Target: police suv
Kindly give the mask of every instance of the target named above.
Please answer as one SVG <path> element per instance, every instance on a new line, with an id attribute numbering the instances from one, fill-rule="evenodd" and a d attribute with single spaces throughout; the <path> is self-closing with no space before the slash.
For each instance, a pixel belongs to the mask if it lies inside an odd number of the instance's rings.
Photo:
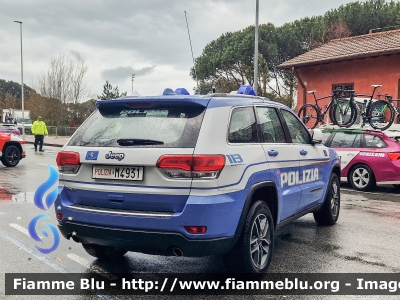
<path id="1" fill-rule="evenodd" d="M 180 256 L 203 256 L 221 254 L 228 268 L 234 267 L 246 272 L 258 273 L 266 271 L 271 260 L 274 243 L 274 232 L 277 227 L 313 211 L 317 224 L 332 225 L 338 220 L 340 205 L 340 166 L 337 153 L 321 144 L 322 132 L 316 129 L 312 134 L 288 107 L 265 98 L 248 95 L 250 87 L 242 86 L 237 94 L 190 95 L 183 89 L 165 95 L 150 97 L 127 97 L 114 100 L 100 100 L 96 102 L 97 109 L 73 135 L 57 156 L 60 188 L 55 207 L 60 230 L 65 238 L 80 242 L 89 254 L 100 259 L 124 256 L 127 251 Z"/>

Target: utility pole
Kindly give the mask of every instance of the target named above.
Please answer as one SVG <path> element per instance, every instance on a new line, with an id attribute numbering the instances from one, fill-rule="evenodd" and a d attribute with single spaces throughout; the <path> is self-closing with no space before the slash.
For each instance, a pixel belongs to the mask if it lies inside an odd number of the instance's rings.
<path id="1" fill-rule="evenodd" d="M 254 83 L 253 88 L 257 96 L 258 86 L 258 27 L 259 17 L 258 19 L 259 13 L 259 0 L 256 0 L 256 10 L 255 29 L 255 42 L 254 61 Z"/>

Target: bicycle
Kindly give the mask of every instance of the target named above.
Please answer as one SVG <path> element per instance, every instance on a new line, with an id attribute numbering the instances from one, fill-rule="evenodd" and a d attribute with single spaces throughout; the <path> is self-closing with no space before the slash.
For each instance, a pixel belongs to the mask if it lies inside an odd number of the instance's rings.
<path id="1" fill-rule="evenodd" d="M 388 129 L 393 123 L 396 117 L 398 121 L 400 124 L 400 107 L 396 107 L 393 102 L 395 101 L 399 103 L 400 99 L 393 99 L 393 97 L 387 94 L 383 95 L 381 94 L 377 94 L 378 98 L 376 105 L 374 102 L 374 117 L 379 119 L 382 123 L 387 124 L 382 130 Z M 381 100 L 380 97 L 383 96 L 385 100 Z"/>
<path id="2" fill-rule="evenodd" d="M 357 113 L 357 109 L 355 103 L 350 100 L 341 98 L 343 90 L 339 89 L 333 90 L 331 95 L 319 98 L 316 98 L 315 91 L 308 91 L 309 94 L 313 94 L 315 102 L 315 104 L 311 104 L 309 103 L 302 106 L 299 111 L 298 115 L 305 125 L 311 129 L 315 128 L 318 123 L 324 124 L 324 118 L 329 110 L 329 116 L 332 122 L 336 125 L 343 127 L 348 127 L 353 125 L 349 123 L 354 117 Z M 327 98 L 331 98 L 331 100 L 327 106 L 325 107 L 324 111 L 319 107 L 318 102 L 319 101 Z M 337 114 L 333 114 L 334 110 Z"/>
<path id="3" fill-rule="evenodd" d="M 354 103 L 356 107 L 356 113 L 347 125 L 352 126 L 360 115 L 361 117 L 361 127 L 365 126 L 367 121 L 373 129 L 384 130 L 390 127 L 393 122 L 394 118 L 394 113 L 391 106 L 389 101 L 383 100 L 378 100 L 374 101 L 373 99 L 376 89 L 381 87 L 383 85 L 370 85 L 374 88 L 371 95 L 359 94 L 355 94 L 353 90 L 347 92 L 350 92 L 350 101 Z M 368 96 L 370 99 L 364 99 L 363 106 L 361 110 L 355 102 L 354 96 Z M 334 108 L 332 113 L 335 115 L 336 113 Z M 389 108 L 389 110 L 386 109 Z"/>

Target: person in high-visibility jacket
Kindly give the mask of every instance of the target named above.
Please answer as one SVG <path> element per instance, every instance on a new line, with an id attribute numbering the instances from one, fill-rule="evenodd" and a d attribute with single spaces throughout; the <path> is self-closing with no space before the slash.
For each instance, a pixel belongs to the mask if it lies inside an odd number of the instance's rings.
<path id="1" fill-rule="evenodd" d="M 44 136 L 49 134 L 48 133 L 47 128 L 45 123 L 42 121 L 42 117 L 40 116 L 38 116 L 37 120 L 33 122 L 33 124 L 31 129 L 32 133 L 35 137 L 34 147 L 36 152 L 37 151 L 37 147 L 39 143 L 39 151 L 41 152 L 45 151 L 43 149 L 43 144 Z"/>

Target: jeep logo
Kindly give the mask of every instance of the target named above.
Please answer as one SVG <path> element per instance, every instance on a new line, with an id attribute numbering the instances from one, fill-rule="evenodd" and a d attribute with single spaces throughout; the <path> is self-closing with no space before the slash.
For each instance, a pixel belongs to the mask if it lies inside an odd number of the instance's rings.
<path id="1" fill-rule="evenodd" d="M 124 153 L 114 153 L 111 151 L 105 155 L 105 158 L 108 159 L 116 159 L 120 161 L 123 159 L 124 159 L 125 155 Z"/>

